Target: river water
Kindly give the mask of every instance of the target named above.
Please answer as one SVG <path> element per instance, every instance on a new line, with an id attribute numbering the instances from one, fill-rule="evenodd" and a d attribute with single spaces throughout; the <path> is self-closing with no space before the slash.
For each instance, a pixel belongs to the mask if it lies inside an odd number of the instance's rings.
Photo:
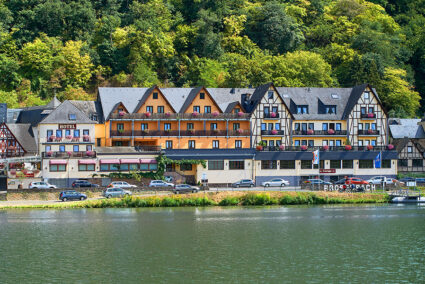
<path id="1" fill-rule="evenodd" d="M 398 283 L 402 282 L 425 283 L 425 206 L 382 205 L 342 206 L 232 208 L 166 208 L 144 209 L 83 209 L 61 210 L 0 210 L 0 283 L 236 283 L 282 283 L 286 282 L 311 283 Z"/>

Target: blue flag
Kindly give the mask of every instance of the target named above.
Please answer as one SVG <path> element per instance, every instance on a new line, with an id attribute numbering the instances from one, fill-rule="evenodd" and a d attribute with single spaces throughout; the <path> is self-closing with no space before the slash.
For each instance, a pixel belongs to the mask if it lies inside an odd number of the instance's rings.
<path id="1" fill-rule="evenodd" d="M 379 153 L 376 157 L 374 161 L 375 165 L 375 168 L 381 168 L 381 153 Z"/>

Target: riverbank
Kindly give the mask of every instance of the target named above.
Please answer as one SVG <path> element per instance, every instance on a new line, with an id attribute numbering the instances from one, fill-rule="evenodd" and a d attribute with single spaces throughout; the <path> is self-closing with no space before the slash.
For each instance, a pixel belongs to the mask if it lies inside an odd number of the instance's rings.
<path id="1" fill-rule="evenodd" d="M 160 196 L 145 196 L 129 197 L 113 199 L 102 199 L 72 202 L 47 202 L 43 204 L 26 204 L 2 205 L 0 202 L 0 209 L 13 208 L 112 208 L 127 208 L 150 207 L 174 207 L 197 206 L 252 206 L 275 205 L 304 205 L 327 204 L 347 204 L 370 203 L 385 203 L 389 202 L 389 195 L 380 193 L 349 193 L 327 192 L 254 192 L 238 191 L 236 192 L 205 192 L 194 194 L 168 195 Z"/>

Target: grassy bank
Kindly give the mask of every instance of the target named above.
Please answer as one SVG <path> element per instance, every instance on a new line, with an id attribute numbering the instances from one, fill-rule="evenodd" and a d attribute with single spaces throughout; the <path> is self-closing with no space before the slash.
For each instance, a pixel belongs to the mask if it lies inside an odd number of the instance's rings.
<path id="1" fill-rule="evenodd" d="M 2 208 L 127 208 L 150 207 L 177 207 L 200 206 L 252 206 L 275 205 L 304 205 L 327 204 L 347 204 L 370 203 L 385 203 L 389 201 L 388 195 L 372 193 L 345 193 L 323 192 L 245 192 L 241 191 L 239 192 L 228 192 L 206 193 L 166 196 L 130 197 L 119 199 L 111 199 L 93 200 L 78 202 L 71 202 L 34 205 L 24 205 L 4 207 Z"/>

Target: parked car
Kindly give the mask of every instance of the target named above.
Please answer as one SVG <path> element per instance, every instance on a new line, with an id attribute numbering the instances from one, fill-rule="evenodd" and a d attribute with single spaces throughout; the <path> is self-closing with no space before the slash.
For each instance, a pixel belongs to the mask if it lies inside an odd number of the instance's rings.
<path id="1" fill-rule="evenodd" d="M 31 182 L 29 186 L 29 189 L 41 189 L 58 188 L 54 185 L 52 185 L 46 182 Z"/>
<path id="2" fill-rule="evenodd" d="M 321 179 L 309 179 L 307 180 L 303 183 L 310 184 L 317 184 L 330 185 L 333 183 L 325 181 Z"/>
<path id="3" fill-rule="evenodd" d="M 118 197 L 120 197 L 132 195 L 132 192 L 128 190 L 122 189 L 123 188 L 111 187 L 113 188 L 108 188 L 105 190 L 104 190 L 102 195 L 107 198 Z"/>
<path id="4" fill-rule="evenodd" d="M 345 184 L 369 184 L 369 182 L 360 178 L 352 177 L 346 179 Z"/>
<path id="5" fill-rule="evenodd" d="M 416 180 L 415 178 L 411 177 L 406 177 L 399 180 L 399 181 L 404 183 L 411 182 L 415 182 Z"/>
<path id="6" fill-rule="evenodd" d="M 113 181 L 115 182 L 111 182 L 108 186 L 109 187 L 126 188 L 137 188 L 137 186 L 135 185 L 133 185 L 123 181 Z"/>
<path id="7" fill-rule="evenodd" d="M 195 193 L 200 191 L 200 188 L 198 187 L 193 186 L 186 184 L 179 184 L 174 187 L 173 191 L 175 194 L 184 193 L 192 192 Z"/>
<path id="8" fill-rule="evenodd" d="M 394 182 L 395 181 L 391 178 L 388 178 L 384 176 L 376 176 L 366 181 L 370 184 L 381 185 L 384 183 L 385 183 L 385 185 L 393 184 Z"/>
<path id="9" fill-rule="evenodd" d="M 63 201 L 64 202 L 70 200 L 83 200 L 87 199 L 87 197 L 86 195 L 74 190 L 70 190 L 66 191 L 62 191 L 59 196 L 59 199 Z"/>
<path id="10" fill-rule="evenodd" d="M 346 179 L 344 178 L 342 179 L 341 179 L 333 183 L 335 185 L 341 185 L 345 184 Z"/>
<path id="11" fill-rule="evenodd" d="M 74 188 L 79 187 L 99 187 L 99 185 L 98 184 L 94 184 L 89 182 L 86 180 L 76 180 L 72 183 L 72 187 Z"/>
<path id="12" fill-rule="evenodd" d="M 149 187 L 174 187 L 174 184 L 173 183 L 169 183 L 162 180 L 152 180 L 149 185 Z"/>
<path id="13" fill-rule="evenodd" d="M 416 178 L 416 183 L 419 184 L 424 184 L 425 182 L 425 178 Z"/>
<path id="14" fill-rule="evenodd" d="M 262 186 L 266 187 L 277 186 L 283 187 L 284 186 L 288 186 L 290 182 L 283 179 L 277 178 L 275 179 L 271 179 L 273 180 L 267 181 L 262 183 Z"/>
<path id="15" fill-rule="evenodd" d="M 237 187 L 235 188 L 244 187 L 253 187 L 255 186 L 255 182 L 253 180 L 249 179 L 243 179 L 241 180 L 236 182 L 232 184 L 232 187 Z"/>

